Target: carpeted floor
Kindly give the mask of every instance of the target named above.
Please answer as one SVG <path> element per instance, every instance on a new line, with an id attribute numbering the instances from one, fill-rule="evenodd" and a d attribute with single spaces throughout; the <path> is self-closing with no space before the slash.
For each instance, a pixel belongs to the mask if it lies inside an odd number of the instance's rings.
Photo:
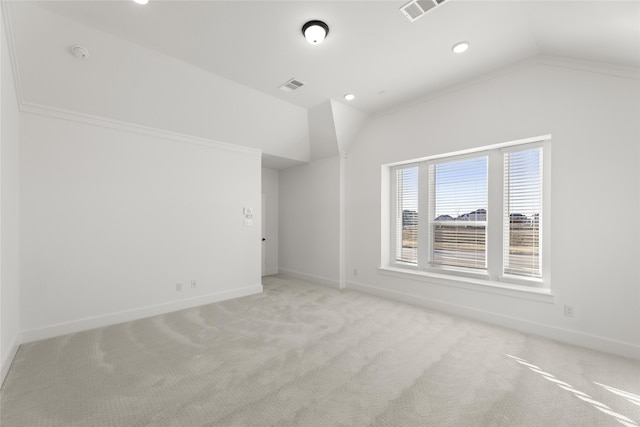
<path id="1" fill-rule="evenodd" d="M 640 363 L 633 361 L 350 291 L 341 291 L 275 275 L 264 279 L 265 293 L 243 298 L 37 342 L 21 346 L 1 391 L 0 422 L 1 427 L 26 426 L 335 426 L 636 426 L 640 425 Z"/>

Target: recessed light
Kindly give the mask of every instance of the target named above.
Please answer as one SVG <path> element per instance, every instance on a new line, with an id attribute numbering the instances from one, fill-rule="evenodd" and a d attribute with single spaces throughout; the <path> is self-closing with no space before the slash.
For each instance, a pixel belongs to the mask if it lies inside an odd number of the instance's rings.
<path id="1" fill-rule="evenodd" d="M 456 53 L 462 53 L 468 50 L 470 43 L 466 41 L 462 41 L 455 44 L 452 48 L 453 52 Z"/>
<path id="2" fill-rule="evenodd" d="M 145 5 L 147 4 L 149 0 L 133 0 L 134 2 L 138 4 Z"/>
<path id="3" fill-rule="evenodd" d="M 73 55 L 77 57 L 79 59 L 85 59 L 89 57 L 89 53 L 87 49 L 84 47 L 80 45 L 75 45 L 71 47 L 71 51 Z"/>
<path id="4" fill-rule="evenodd" d="M 348 101 L 351 101 L 355 99 L 355 95 L 350 93 L 344 95 L 344 99 Z"/>

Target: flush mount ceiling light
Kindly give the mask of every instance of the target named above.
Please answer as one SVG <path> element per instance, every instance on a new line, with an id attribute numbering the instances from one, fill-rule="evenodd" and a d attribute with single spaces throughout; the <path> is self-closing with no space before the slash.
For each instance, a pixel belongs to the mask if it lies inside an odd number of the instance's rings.
<path id="1" fill-rule="evenodd" d="M 304 24 L 302 28 L 302 32 L 306 40 L 311 44 L 319 44 L 323 42 L 329 32 L 329 28 L 327 24 L 321 21 L 317 20 L 313 20 Z"/>
<path id="2" fill-rule="evenodd" d="M 470 43 L 466 41 L 456 43 L 452 48 L 452 51 L 455 53 L 462 53 L 468 50 Z"/>
<path id="3" fill-rule="evenodd" d="M 351 101 L 355 99 L 355 95 L 351 93 L 349 93 L 344 95 L 344 99 L 348 101 Z"/>
<path id="4" fill-rule="evenodd" d="M 147 4 L 149 0 L 133 0 L 134 2 L 138 4 L 145 5 Z"/>

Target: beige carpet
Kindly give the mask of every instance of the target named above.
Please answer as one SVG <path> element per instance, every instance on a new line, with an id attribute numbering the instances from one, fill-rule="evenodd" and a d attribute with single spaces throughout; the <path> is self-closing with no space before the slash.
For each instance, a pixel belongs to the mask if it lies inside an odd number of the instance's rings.
<path id="1" fill-rule="evenodd" d="M 350 291 L 340 291 L 283 277 L 267 277 L 263 294 L 28 344 L 21 347 L 1 391 L 0 423 L 1 427 L 24 426 L 335 426 L 604 426 L 640 426 L 640 363 L 633 361 Z"/>

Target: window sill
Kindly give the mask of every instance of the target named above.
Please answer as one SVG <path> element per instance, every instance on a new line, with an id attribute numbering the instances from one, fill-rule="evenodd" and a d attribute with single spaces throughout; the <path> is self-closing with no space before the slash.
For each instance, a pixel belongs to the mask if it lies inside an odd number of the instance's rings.
<path id="1" fill-rule="evenodd" d="M 475 291 L 525 299 L 547 303 L 555 303 L 555 296 L 549 289 L 517 285 L 501 282 L 483 279 L 457 276 L 388 266 L 378 268 L 379 273 L 383 275 L 438 284 L 438 285 L 451 286 Z"/>

